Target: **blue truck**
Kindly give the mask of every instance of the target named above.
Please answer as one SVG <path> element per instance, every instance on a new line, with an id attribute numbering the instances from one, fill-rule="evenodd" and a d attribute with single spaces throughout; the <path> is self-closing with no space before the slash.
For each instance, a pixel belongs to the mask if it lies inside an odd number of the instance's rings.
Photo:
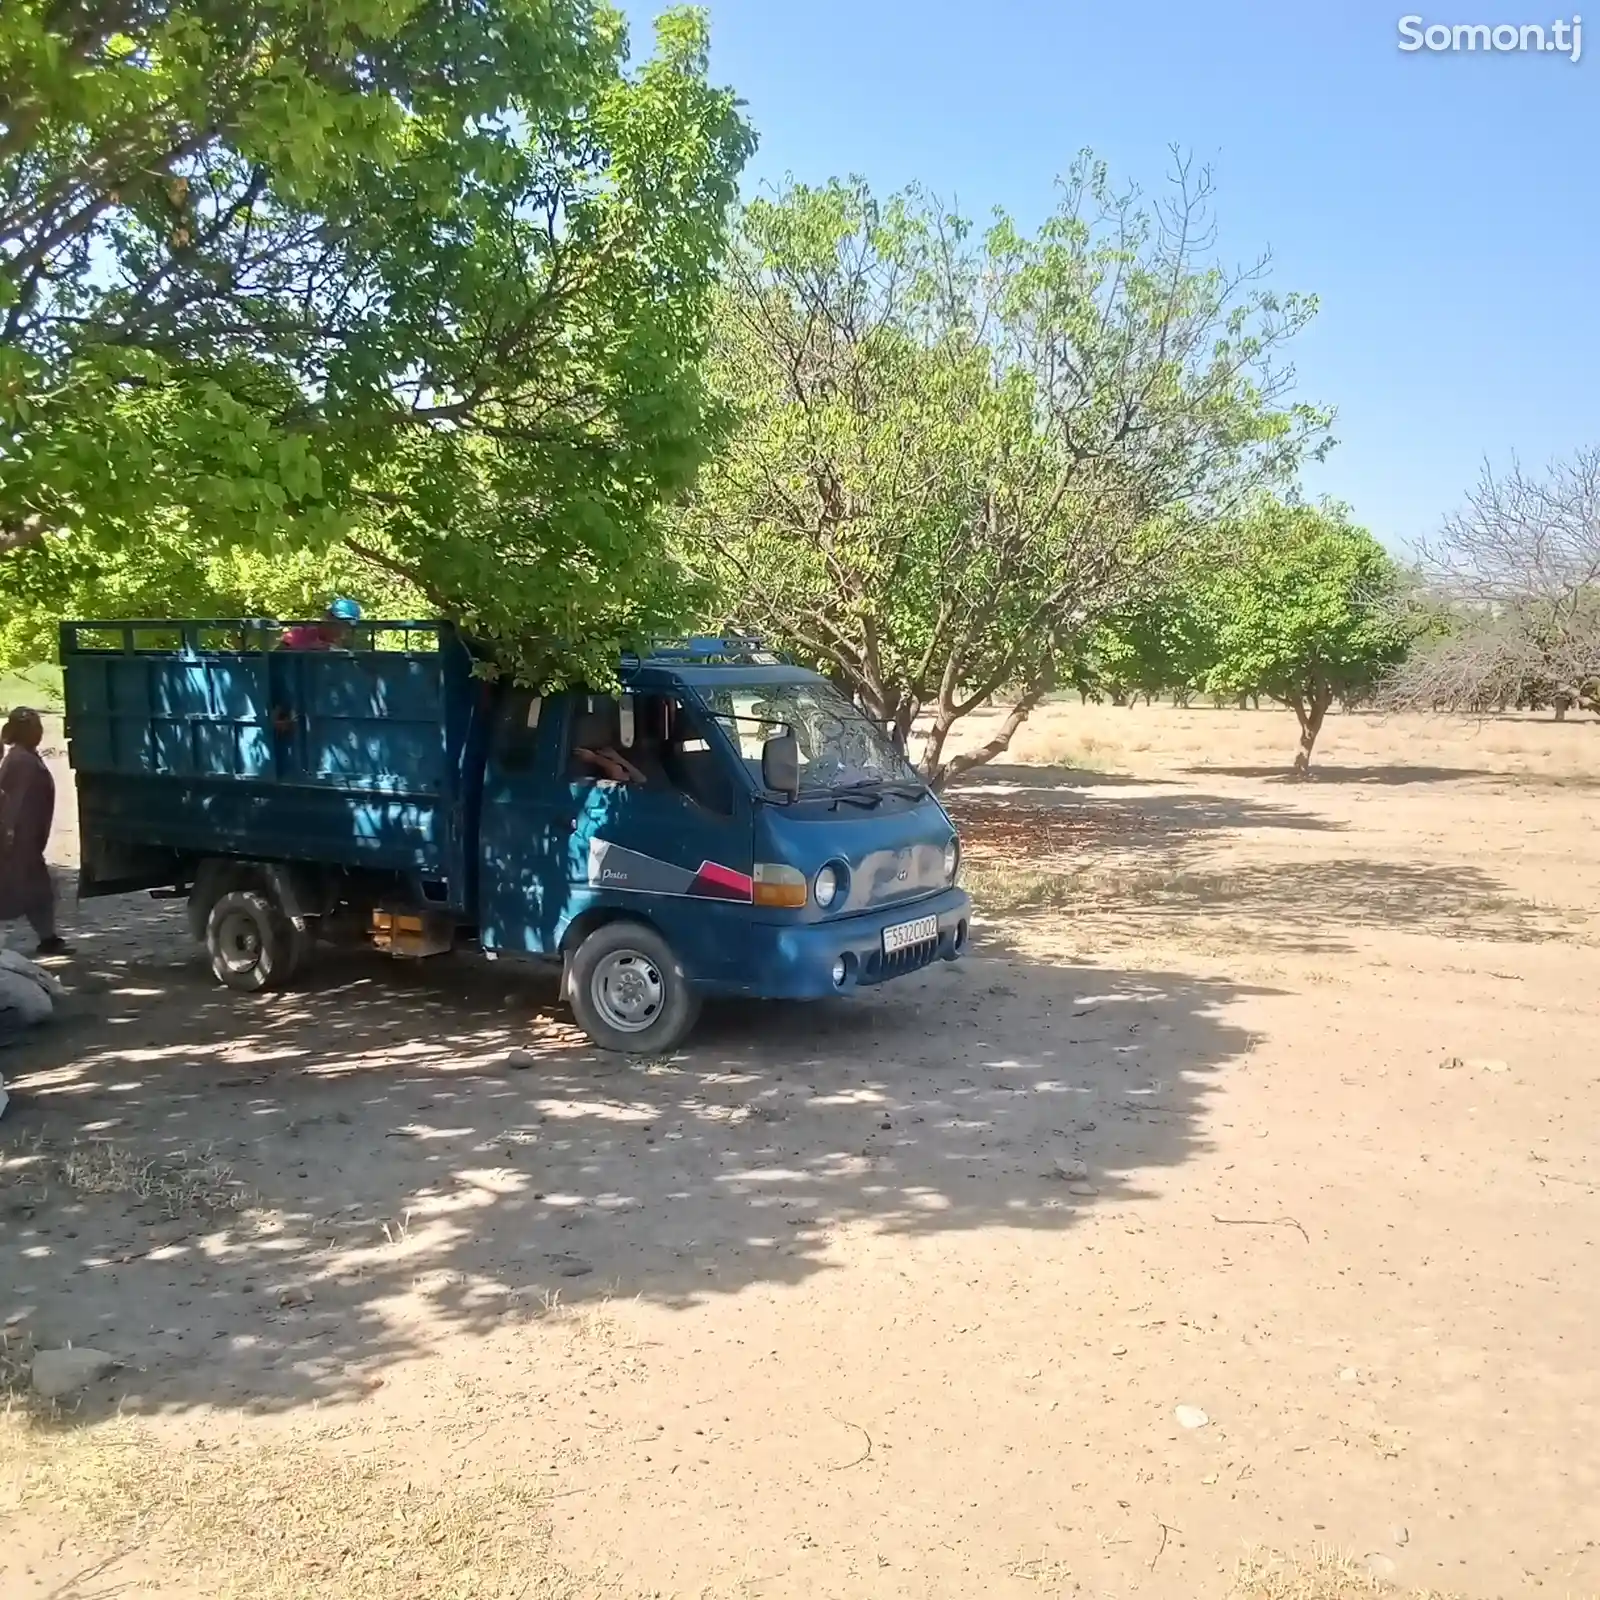
<path id="1" fill-rule="evenodd" d="M 191 928 L 222 984 L 249 992 L 288 984 L 322 942 L 366 941 L 394 955 L 424 957 L 474 945 L 490 958 L 551 963 L 587 1035 L 608 1050 L 656 1053 L 686 1037 L 706 996 L 808 999 L 849 993 L 961 955 L 969 940 L 970 900 L 957 883 L 961 846 L 950 816 L 893 744 L 826 680 L 743 638 L 693 640 L 622 661 L 616 689 L 539 694 L 487 676 L 473 643 L 447 622 L 363 623 L 339 649 L 286 650 L 276 621 L 66 622 L 61 629 L 67 732 L 80 812 L 82 897 L 145 890 L 187 897 Z"/>

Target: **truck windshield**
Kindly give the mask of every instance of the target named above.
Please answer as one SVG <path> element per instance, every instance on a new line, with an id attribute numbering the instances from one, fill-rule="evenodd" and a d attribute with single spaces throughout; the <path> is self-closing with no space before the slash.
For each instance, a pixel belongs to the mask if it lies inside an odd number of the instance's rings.
<path id="1" fill-rule="evenodd" d="M 720 684 L 702 691 L 702 696 L 759 783 L 763 743 L 768 736 L 787 727 L 793 731 L 800 751 L 800 784 L 802 792 L 827 792 L 884 785 L 925 787 L 918 773 L 880 730 L 828 684 L 810 681 Z"/>

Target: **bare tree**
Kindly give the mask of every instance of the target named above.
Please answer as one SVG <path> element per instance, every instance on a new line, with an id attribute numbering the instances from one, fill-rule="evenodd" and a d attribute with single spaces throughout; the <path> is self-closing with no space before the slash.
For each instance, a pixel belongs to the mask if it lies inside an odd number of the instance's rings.
<path id="1" fill-rule="evenodd" d="M 1600 447 L 1590 447 L 1536 475 L 1514 462 L 1507 473 L 1498 475 L 1488 463 L 1463 509 L 1446 520 L 1438 536 L 1421 547 L 1421 564 L 1447 624 L 1444 637 L 1413 653 L 1389 682 L 1383 699 L 1392 706 L 1483 712 L 1512 706 L 1553 705 L 1559 720 L 1572 705 L 1596 706 L 1600 693 Z"/>

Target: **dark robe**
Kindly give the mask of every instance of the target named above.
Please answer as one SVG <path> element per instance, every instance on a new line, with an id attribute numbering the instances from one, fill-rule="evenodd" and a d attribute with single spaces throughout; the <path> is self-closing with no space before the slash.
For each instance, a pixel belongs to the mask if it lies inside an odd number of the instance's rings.
<path id="1" fill-rule="evenodd" d="M 8 746 L 0 766 L 0 922 L 48 909 L 53 903 L 53 888 L 44 856 L 53 820 L 56 785 L 46 764 L 36 751 L 15 745 Z"/>

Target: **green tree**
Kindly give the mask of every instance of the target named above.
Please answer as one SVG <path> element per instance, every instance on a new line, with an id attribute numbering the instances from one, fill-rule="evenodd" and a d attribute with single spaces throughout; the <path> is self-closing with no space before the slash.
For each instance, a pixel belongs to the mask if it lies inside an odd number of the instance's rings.
<path id="1" fill-rule="evenodd" d="M 1211 647 L 1216 654 L 1204 687 L 1218 695 L 1262 693 L 1295 711 L 1301 734 L 1292 770 L 1299 779 L 1309 774 L 1314 745 L 1333 703 L 1361 703 L 1406 654 L 1424 621 L 1406 605 L 1404 574 L 1378 542 L 1337 506 L 1288 505 L 1267 499 L 1213 536 L 1210 554 L 1195 563 L 1198 602 L 1212 621 Z"/>
<path id="2" fill-rule="evenodd" d="M 0 563 L 42 539 L 85 541 L 107 552 L 171 531 L 274 553 L 344 544 L 497 642 L 508 666 L 536 673 L 603 664 L 618 631 L 659 604 L 663 549 L 657 508 L 686 488 L 716 430 L 701 372 L 709 294 L 749 136 L 730 95 L 707 84 L 704 18 L 682 10 L 661 19 L 654 58 L 629 72 L 626 35 L 613 9 L 585 0 L 11 0 L 0 9 Z"/>
<path id="3" fill-rule="evenodd" d="M 233 541 L 198 542 L 191 529 L 153 527 L 136 543 L 108 546 L 82 539 L 46 539 L 15 553 L 0 566 L 0 670 L 55 660 L 60 619 L 261 616 L 298 619 L 320 615 L 332 595 L 355 597 L 370 616 L 427 617 L 430 605 L 412 586 L 356 556 L 342 543 L 303 546 L 276 552 Z"/>
<path id="4" fill-rule="evenodd" d="M 1090 640 L 1085 671 L 1091 683 L 1119 705 L 1135 695 L 1153 696 L 1169 692 L 1181 704 L 1204 685 L 1215 659 L 1212 621 L 1202 603 L 1192 556 L 1169 564 L 1159 587 L 1108 617 Z"/>
<path id="5" fill-rule="evenodd" d="M 747 207 L 718 311 L 713 373 L 741 422 L 732 444 L 709 468 L 683 523 L 687 546 L 721 585 L 727 619 L 770 631 L 846 685 L 870 715 L 908 735 L 919 716 L 928 721 L 922 768 L 936 785 L 999 754 L 1040 699 L 1080 659 L 1097 624 L 1151 592 L 1197 518 L 1233 504 L 1253 485 L 1281 478 L 1323 437 L 1325 416 L 1287 401 L 1288 380 L 1274 354 L 1313 314 L 1309 301 L 1266 294 L 1254 279 L 1203 264 L 1209 185 L 1182 167 L 1172 203 L 1154 207 L 1112 187 L 1103 167 L 1085 156 L 1062 186 L 1060 206 L 1033 237 L 1001 215 L 983 235 L 912 191 L 880 205 L 861 182 L 791 190 Z M 951 758 L 946 743 L 959 720 L 1002 691 L 1015 699 L 995 738 Z"/>

